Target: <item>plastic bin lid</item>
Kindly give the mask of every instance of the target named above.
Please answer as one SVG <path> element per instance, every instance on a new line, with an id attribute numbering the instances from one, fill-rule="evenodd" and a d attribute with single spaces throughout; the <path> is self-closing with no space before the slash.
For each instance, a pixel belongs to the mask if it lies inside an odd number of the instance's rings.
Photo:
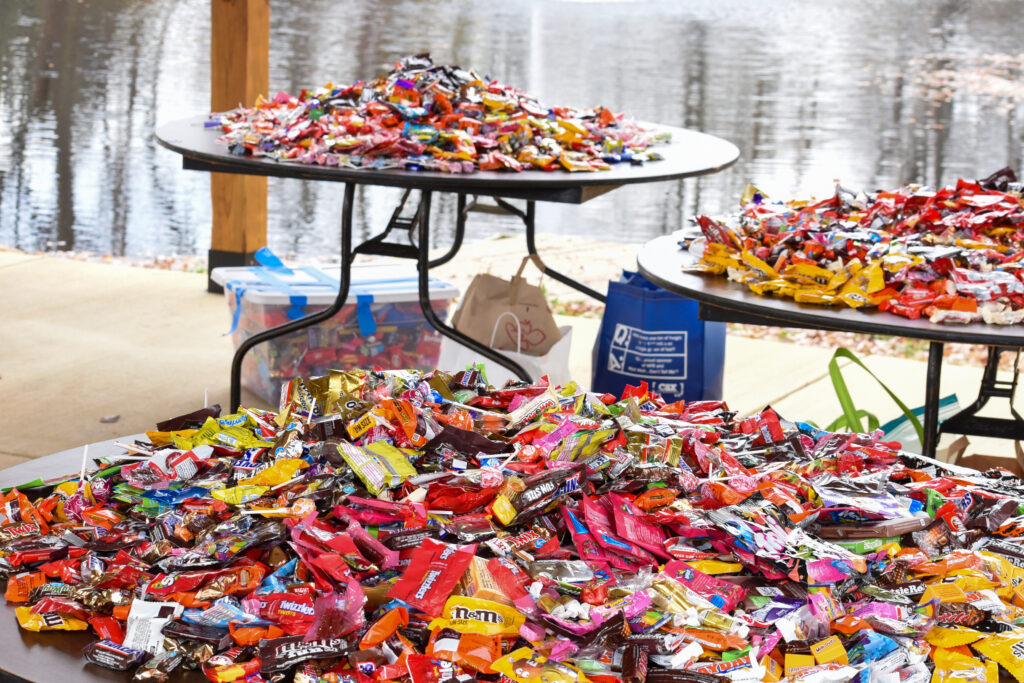
<path id="1" fill-rule="evenodd" d="M 252 266 L 214 268 L 210 278 L 225 289 L 225 293 L 230 296 L 240 290 L 242 299 L 252 304 L 277 305 L 291 305 L 295 296 L 305 297 L 304 305 L 329 305 L 335 300 L 339 284 L 338 271 L 330 270 L 330 274 L 311 266 L 291 268 Z M 355 304 L 358 297 L 372 297 L 372 303 L 387 303 L 418 300 L 418 277 L 415 269 L 395 264 L 359 264 L 352 266 L 350 286 L 346 304 Z M 435 300 L 448 300 L 459 296 L 459 290 L 450 283 L 431 277 L 429 281 L 430 299 Z"/>

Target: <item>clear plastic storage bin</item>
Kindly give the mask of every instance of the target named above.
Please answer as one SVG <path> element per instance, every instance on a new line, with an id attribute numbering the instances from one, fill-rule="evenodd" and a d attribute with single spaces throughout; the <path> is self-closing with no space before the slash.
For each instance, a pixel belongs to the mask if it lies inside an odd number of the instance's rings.
<path id="1" fill-rule="evenodd" d="M 372 368 L 399 369 L 415 368 L 427 370 L 437 365 L 441 337 L 427 322 L 420 309 L 416 271 L 407 267 L 375 264 L 352 266 L 352 279 L 346 304 L 332 319 L 258 345 L 248 353 L 242 367 L 242 386 L 274 405 L 278 403 L 281 385 L 294 377 L 321 375 L 332 369 Z M 330 275 L 315 267 L 287 268 L 247 267 L 214 269 L 210 278 L 223 287 L 232 316 L 232 336 L 236 348 L 247 338 L 259 332 L 327 308 L 336 298 L 339 282 L 336 274 Z M 460 293 L 453 285 L 431 277 L 430 294 L 432 308 L 442 320 L 446 319 L 450 302 Z"/>

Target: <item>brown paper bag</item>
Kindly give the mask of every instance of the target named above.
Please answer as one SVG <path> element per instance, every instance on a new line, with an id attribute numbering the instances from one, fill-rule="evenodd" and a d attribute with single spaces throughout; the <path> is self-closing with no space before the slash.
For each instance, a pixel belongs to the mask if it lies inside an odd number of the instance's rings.
<path id="1" fill-rule="evenodd" d="M 527 256 L 521 264 L 517 272 L 510 281 L 488 274 L 479 274 L 474 277 L 452 321 L 454 328 L 480 343 L 498 350 L 516 350 L 521 347 L 521 352 L 532 355 L 543 355 L 562 337 L 542 289 L 537 286 L 529 284 L 521 274 L 531 257 Z M 499 319 L 505 311 L 515 315 Z"/>
<path id="2" fill-rule="evenodd" d="M 945 462 L 975 469 L 983 472 L 994 467 L 1002 467 L 1019 476 L 1024 476 L 1024 450 L 1019 441 L 1014 441 L 1014 457 L 1008 457 L 1004 455 L 993 455 L 973 453 L 968 455 L 964 455 L 970 443 L 966 436 L 961 436 L 950 444 Z"/>

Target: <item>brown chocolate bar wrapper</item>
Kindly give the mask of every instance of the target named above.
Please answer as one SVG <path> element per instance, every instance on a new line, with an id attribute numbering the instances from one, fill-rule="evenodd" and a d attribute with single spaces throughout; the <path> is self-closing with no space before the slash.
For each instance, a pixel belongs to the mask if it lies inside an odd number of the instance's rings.
<path id="1" fill-rule="evenodd" d="M 347 655 L 356 649 L 347 639 L 338 638 L 304 641 L 301 635 L 260 641 L 258 655 L 262 663 L 260 673 L 271 674 L 286 670 L 306 660 L 330 659 Z"/>
<path id="2" fill-rule="evenodd" d="M 639 645 L 634 643 L 627 646 L 623 655 L 622 666 L 622 679 L 624 683 L 645 683 L 648 678 L 648 653 Z"/>
<path id="3" fill-rule="evenodd" d="M 162 432 L 177 431 L 187 429 L 198 429 L 204 424 L 207 418 L 219 418 L 221 414 L 221 407 L 218 403 L 214 405 L 156 423 L 156 430 Z"/>
<path id="4" fill-rule="evenodd" d="M 108 640 L 103 640 L 90 643 L 82 650 L 83 657 L 89 662 L 102 667 L 119 671 L 125 671 L 135 666 L 146 657 L 146 653 L 124 646 Z"/>
<path id="5" fill-rule="evenodd" d="M 230 634 L 227 630 L 205 625 L 176 620 L 166 623 L 161 632 L 163 636 L 191 640 L 212 644 L 217 652 L 229 647 L 232 642 Z"/>
<path id="6" fill-rule="evenodd" d="M 427 538 L 437 538 L 439 534 L 438 528 L 432 527 L 423 527 L 403 530 L 390 534 L 385 538 L 381 540 L 382 544 L 391 550 L 400 550 L 419 547 Z"/>

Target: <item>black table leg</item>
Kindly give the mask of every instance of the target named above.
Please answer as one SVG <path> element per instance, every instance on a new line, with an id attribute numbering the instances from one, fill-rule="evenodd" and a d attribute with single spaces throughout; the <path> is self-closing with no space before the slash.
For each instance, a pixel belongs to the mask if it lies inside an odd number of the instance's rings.
<path id="1" fill-rule="evenodd" d="M 464 240 L 467 210 L 466 193 L 459 193 L 457 197 L 456 222 L 455 236 L 452 244 L 448 252 L 441 256 L 430 261 L 429 264 L 431 268 L 440 266 L 445 264 L 452 260 L 461 248 Z"/>
<path id="2" fill-rule="evenodd" d="M 546 266 L 539 257 L 535 242 L 535 202 L 531 200 L 527 201 L 525 212 L 511 205 L 502 199 L 495 197 L 496 203 L 506 211 L 520 217 L 525 224 L 527 249 L 529 254 L 539 258 L 535 261 L 544 274 L 593 298 L 603 303 L 607 302 L 606 297 L 595 290 L 565 275 Z"/>
<path id="3" fill-rule="evenodd" d="M 258 344 L 329 319 L 338 313 L 344 305 L 348 295 L 351 271 L 352 247 L 352 217 L 354 200 L 355 184 L 346 182 L 342 211 L 340 245 L 340 272 L 338 293 L 334 302 L 326 309 L 256 334 L 243 341 L 234 354 L 231 369 L 231 413 L 236 412 L 240 404 L 241 394 L 240 378 L 243 360 L 248 351 Z"/>
<path id="4" fill-rule="evenodd" d="M 441 334 L 466 346 L 515 373 L 522 381 L 533 382 L 532 378 L 520 365 L 503 354 L 471 338 L 449 326 L 436 315 L 431 304 L 429 284 L 429 270 L 432 262 L 429 257 L 429 219 L 431 200 L 431 191 L 423 191 L 421 200 L 418 224 L 418 291 L 420 307 L 429 324 Z M 462 242 L 457 235 L 457 244 Z"/>
<path id="5" fill-rule="evenodd" d="M 934 459 L 939 437 L 938 421 L 941 368 L 945 343 L 932 341 L 929 346 L 923 430 L 924 430 L 922 447 L 923 455 Z"/>

